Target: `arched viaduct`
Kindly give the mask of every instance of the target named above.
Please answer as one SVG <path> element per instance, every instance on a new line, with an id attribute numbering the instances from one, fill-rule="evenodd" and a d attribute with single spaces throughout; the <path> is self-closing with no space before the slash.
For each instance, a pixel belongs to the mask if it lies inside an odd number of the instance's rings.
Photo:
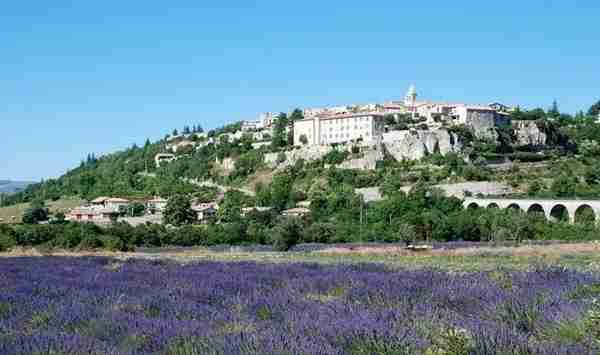
<path id="1" fill-rule="evenodd" d="M 539 213 L 544 215 L 549 221 L 567 220 L 571 223 L 587 220 L 592 218 L 596 221 L 600 221 L 600 200 L 562 200 L 558 199 L 554 200 L 536 199 L 507 199 L 477 198 L 465 198 L 463 204 L 464 208 L 514 208 L 529 213 Z"/>

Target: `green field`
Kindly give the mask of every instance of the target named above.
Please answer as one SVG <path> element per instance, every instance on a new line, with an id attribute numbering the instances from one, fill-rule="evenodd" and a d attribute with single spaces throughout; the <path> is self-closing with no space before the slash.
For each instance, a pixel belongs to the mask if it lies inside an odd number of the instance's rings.
<path id="1" fill-rule="evenodd" d="M 0 223 L 20 223 L 24 212 L 29 207 L 29 203 L 24 203 L 5 207 L 0 207 Z M 48 206 L 51 214 L 58 212 L 64 212 L 75 207 L 79 206 L 85 202 L 84 200 L 77 198 L 63 198 L 56 201 L 46 201 L 46 206 Z M 13 216 L 15 217 L 13 221 Z"/>

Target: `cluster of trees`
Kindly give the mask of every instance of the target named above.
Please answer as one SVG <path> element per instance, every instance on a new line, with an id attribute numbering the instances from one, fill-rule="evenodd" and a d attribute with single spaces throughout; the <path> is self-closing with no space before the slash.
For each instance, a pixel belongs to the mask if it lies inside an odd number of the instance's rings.
<path id="1" fill-rule="evenodd" d="M 180 134 L 187 135 L 188 135 L 196 133 L 204 133 L 204 129 L 203 129 L 202 125 L 193 125 L 190 129 L 190 125 L 185 125 L 182 130 Z M 179 136 L 179 131 L 175 128 L 172 132 L 172 136 L 174 137 Z"/>
<path id="2" fill-rule="evenodd" d="M 242 217 L 241 207 L 257 201 L 232 192 L 227 196 L 217 219 L 208 225 L 196 225 L 192 223 L 194 217 L 189 212 L 189 197 L 179 195 L 171 199 L 165 215 L 166 222 L 177 228 L 150 224 L 133 227 L 125 223 L 115 223 L 106 227 L 71 222 L 57 221 L 44 225 L 34 225 L 0 226 L 0 250 L 6 250 L 16 246 L 43 246 L 48 248 L 130 250 L 136 247 L 183 246 L 234 244 L 270 244 L 277 250 L 286 250 L 298 243 L 389 242 L 406 243 L 441 241 L 484 241 L 499 242 L 510 241 L 518 243 L 524 240 L 590 240 L 596 238 L 600 230 L 592 218 L 584 219 L 577 224 L 572 225 L 565 222 L 547 222 L 542 214 L 531 214 L 509 209 L 474 209 L 464 210 L 460 200 L 443 196 L 437 191 L 421 187 L 408 194 L 396 191 L 381 202 L 366 204 L 350 190 L 338 187 L 315 193 L 311 200 L 311 214 L 304 219 L 281 217 L 276 209 L 264 211 L 254 211 Z"/>

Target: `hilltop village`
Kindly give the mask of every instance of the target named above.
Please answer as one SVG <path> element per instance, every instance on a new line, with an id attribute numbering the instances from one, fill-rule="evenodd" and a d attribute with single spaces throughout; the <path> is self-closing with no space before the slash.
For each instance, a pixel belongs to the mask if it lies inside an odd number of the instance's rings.
<path id="1" fill-rule="evenodd" d="M 497 140 L 496 128 L 510 124 L 510 114 L 516 109 L 498 102 L 485 105 L 420 101 L 414 84 L 409 89 L 403 101 L 392 101 L 381 104 L 350 105 L 330 107 L 304 109 L 289 121 L 285 128 L 286 135 L 291 134 L 294 150 L 286 153 L 292 159 L 286 160 L 293 163 L 295 155 L 304 159 L 317 159 L 334 149 L 349 149 L 357 147 L 364 151 L 375 150 L 374 158 L 349 164 L 350 168 L 373 169 L 377 157 L 381 155 L 380 147 L 383 143 L 396 159 L 417 160 L 436 151 L 442 154 L 461 151 L 461 144 L 451 128 L 469 127 L 478 138 Z M 207 145 L 228 141 L 240 140 L 246 136 L 251 140 L 253 149 L 271 145 L 276 121 L 280 113 L 262 113 L 257 120 L 246 120 L 241 122 L 238 130 L 211 137 L 206 133 L 190 133 L 179 135 L 173 135 L 167 138 L 166 151 L 156 155 L 155 160 L 156 165 L 174 160 L 178 151 L 186 147 L 202 148 Z M 264 160 L 272 165 L 275 161 L 277 156 L 267 154 Z M 523 136 L 523 142 L 531 137 Z M 525 124 L 524 130 L 532 128 Z"/>
<path id="2" fill-rule="evenodd" d="M 134 145 L 122 151 L 97 157 L 92 153 L 76 167 L 59 178 L 32 185 L 14 195 L 3 195 L 0 205 L 11 206 L 21 203 L 38 207 L 25 210 L 9 209 L 0 214 L 0 223 L 18 223 L 22 221 L 44 221 L 48 211 L 53 219 L 109 225 L 121 220 L 131 225 L 173 224 L 166 216 L 172 215 L 173 198 L 184 196 L 184 220 L 201 225 L 225 225 L 257 215 L 301 217 L 305 220 L 346 220 L 348 224 L 372 222 L 362 219 L 361 208 L 374 203 L 386 204 L 397 193 L 410 193 L 416 189 L 433 189 L 459 201 L 469 197 L 533 197 L 552 198 L 565 197 L 592 198 L 600 192 L 600 168 L 594 159 L 600 152 L 600 103 L 594 104 L 585 115 L 582 111 L 574 116 L 560 112 L 556 101 L 547 109 L 523 110 L 517 106 L 496 102 L 485 104 L 437 102 L 420 99 L 416 87 L 411 85 L 401 101 L 298 109 L 282 113 L 266 112 L 255 119 L 238 121 L 206 131 L 200 125 L 186 126 L 180 131 L 176 129 L 155 142 L 147 140 L 143 146 Z M 387 231 L 393 234 L 394 226 L 390 224 Z"/>
<path id="3" fill-rule="evenodd" d="M 317 108 L 297 109 L 290 113 L 262 113 L 257 120 L 244 120 L 207 133 L 196 127 L 167 135 L 154 157 L 155 169 L 166 168 L 170 163 L 210 147 L 243 143 L 248 150 L 260 152 L 258 165 L 263 164 L 274 172 L 299 163 L 317 161 L 332 154 L 345 155 L 333 164 L 340 169 L 372 171 L 387 157 L 400 161 L 417 161 L 433 155 L 442 156 L 452 153 L 468 161 L 471 156 L 462 153 L 468 138 L 497 143 L 503 128 L 511 127 L 517 145 L 543 148 L 549 141 L 548 133 L 534 120 L 511 120 L 519 108 L 495 102 L 484 105 L 423 101 L 419 99 L 416 87 L 411 85 L 402 101 Z M 69 210 L 66 215 L 67 220 L 106 224 L 119 218 L 133 224 L 160 223 L 168 200 L 165 196 L 129 199 L 118 196 L 100 196 L 82 206 Z M 210 179 L 184 179 L 186 181 L 215 191 L 213 199 L 194 202 L 192 206 L 197 222 L 206 223 L 216 219 L 220 204 L 229 188 Z M 462 197 L 466 194 L 484 193 L 488 195 L 507 194 L 515 190 L 503 183 L 471 183 L 439 185 L 450 195 Z M 310 200 L 301 200 L 279 212 L 284 215 L 303 216 L 310 213 Z M 241 159 L 232 156 L 224 157 L 214 162 L 226 176 L 232 174 Z M 378 200 L 382 197 L 378 187 L 356 189 L 368 201 Z M 244 206 L 242 216 L 254 210 L 269 211 L 272 206 Z M 250 197 L 255 194 L 254 190 L 238 188 Z M 274 149 L 276 139 L 284 141 L 278 148 Z"/>

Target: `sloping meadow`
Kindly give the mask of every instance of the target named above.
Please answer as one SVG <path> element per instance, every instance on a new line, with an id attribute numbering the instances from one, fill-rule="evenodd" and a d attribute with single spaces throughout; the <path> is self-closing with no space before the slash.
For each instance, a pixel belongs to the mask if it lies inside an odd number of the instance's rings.
<path id="1" fill-rule="evenodd" d="M 598 354 L 600 337 L 600 316 L 594 298 L 600 296 L 600 276 L 557 268 L 548 268 L 525 272 L 502 271 L 487 273 L 450 273 L 426 270 L 415 271 L 389 270 L 383 265 L 371 264 L 330 266 L 298 263 L 278 264 L 207 262 L 182 265 L 171 261 L 130 260 L 123 261 L 107 258 L 78 258 L 38 257 L 0 260 L 0 354 L 164 354 L 183 355 L 206 354 L 591 354 Z"/>

